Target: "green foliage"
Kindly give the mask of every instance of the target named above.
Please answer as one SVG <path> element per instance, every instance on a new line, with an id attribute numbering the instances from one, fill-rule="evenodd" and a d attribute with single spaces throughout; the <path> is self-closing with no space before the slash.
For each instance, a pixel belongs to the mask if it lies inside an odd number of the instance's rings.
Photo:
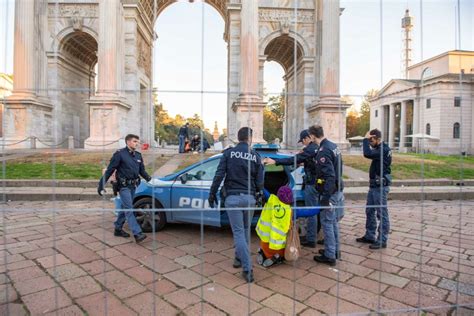
<path id="1" fill-rule="evenodd" d="M 285 96 L 283 91 L 279 96 L 270 97 L 267 105 L 264 109 L 263 118 L 263 137 L 267 142 L 272 143 L 277 137 L 282 141 L 283 133 L 283 124 L 285 113 Z"/>
<path id="2" fill-rule="evenodd" d="M 376 95 L 377 90 L 371 89 L 365 95 L 358 112 L 354 109 L 349 110 L 346 119 L 346 137 L 361 136 L 365 136 L 366 132 L 370 130 L 370 99 Z"/>
<path id="3" fill-rule="evenodd" d="M 163 104 L 157 102 L 157 98 L 155 93 L 154 97 L 155 115 L 155 138 L 159 138 L 161 141 L 165 141 L 169 144 L 178 144 L 178 133 L 181 126 L 188 122 L 190 123 L 189 130 L 189 135 L 191 139 L 194 134 L 201 136 L 201 130 L 210 144 L 212 144 L 213 140 L 212 136 L 208 130 L 203 130 L 204 124 L 202 120 L 198 114 L 194 114 L 194 116 L 190 118 L 186 118 L 178 114 L 174 118 L 170 117 L 167 111 L 163 109 Z"/>

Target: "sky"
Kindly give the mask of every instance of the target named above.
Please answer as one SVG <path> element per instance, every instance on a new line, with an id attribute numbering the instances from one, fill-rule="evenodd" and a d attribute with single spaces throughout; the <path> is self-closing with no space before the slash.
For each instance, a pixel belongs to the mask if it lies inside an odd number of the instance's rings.
<path id="1" fill-rule="evenodd" d="M 365 93 L 372 88 L 379 89 L 391 79 L 401 77 L 401 60 L 402 38 L 401 19 L 407 7 L 414 18 L 413 39 L 413 62 L 415 63 L 453 49 L 474 50 L 473 29 L 474 5 L 472 0 L 382 0 L 340 0 L 340 6 L 345 9 L 340 19 L 340 79 L 341 95 L 353 96 L 357 105 Z M 188 118 L 197 112 L 203 119 L 207 128 L 213 129 L 214 121 L 218 121 L 219 129 L 225 128 L 227 112 L 227 45 L 223 39 L 224 29 L 224 20 L 217 11 L 207 4 L 203 6 L 198 0 L 193 3 L 181 1 L 167 7 L 158 18 L 154 28 L 159 38 L 155 41 L 153 65 L 154 85 L 160 90 L 159 99 L 171 115 L 181 114 Z M 13 32 L 14 0 L 0 0 L 0 72 L 12 73 Z M 265 64 L 264 75 L 265 90 L 270 93 L 279 93 L 284 86 L 283 77 L 284 73 L 282 67 L 273 62 Z M 460 3 L 460 41 L 458 35 L 456 13 L 457 3 Z M 201 89 L 208 92 L 201 95 Z M 420 5 L 424 8 L 421 16 Z M 382 21 L 380 14 L 382 2 Z"/>

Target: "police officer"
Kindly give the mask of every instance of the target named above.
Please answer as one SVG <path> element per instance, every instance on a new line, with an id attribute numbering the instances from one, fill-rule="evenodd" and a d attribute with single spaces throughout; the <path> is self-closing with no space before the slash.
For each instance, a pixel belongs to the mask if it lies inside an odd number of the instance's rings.
<path id="1" fill-rule="evenodd" d="M 314 142 L 319 145 L 318 149 L 315 156 L 316 182 L 316 188 L 319 201 L 321 207 L 320 218 L 324 236 L 324 252 L 319 256 L 314 256 L 314 260 L 318 262 L 328 264 L 332 266 L 336 265 L 337 254 L 339 253 L 339 231 L 338 218 L 342 217 L 341 210 L 338 209 L 343 199 L 342 164 L 342 160 L 341 153 L 337 145 L 330 141 L 324 136 L 323 126 L 315 125 L 309 128 L 309 132 Z"/>
<path id="2" fill-rule="evenodd" d="M 252 129 L 248 127 L 242 127 L 238 132 L 238 145 L 224 151 L 212 183 L 208 200 L 210 207 L 213 208 L 216 202 L 217 190 L 224 179 L 223 189 L 225 193 L 225 206 L 228 208 L 227 213 L 233 234 L 235 249 L 235 257 L 233 265 L 234 268 L 243 268 L 242 275 L 245 280 L 250 283 L 254 281 L 250 255 L 249 242 L 250 233 L 249 230 L 253 216 L 253 210 L 237 210 L 240 208 L 253 208 L 257 205 L 255 195 L 263 191 L 263 167 L 260 156 L 255 151 L 250 148 L 252 141 Z"/>
<path id="3" fill-rule="evenodd" d="M 105 191 L 103 187 L 115 170 L 119 189 L 119 193 L 123 209 L 127 209 L 127 211 L 120 211 L 114 224 L 115 228 L 114 235 L 121 237 L 130 237 L 130 235 L 122 229 L 126 219 L 128 224 L 132 232 L 137 243 L 142 242 L 147 236 L 142 231 L 140 226 L 137 221 L 133 212 L 133 199 L 136 187 L 140 184 L 140 175 L 147 181 L 152 180 L 146 171 L 141 153 L 136 150 L 139 144 L 139 136 L 130 134 L 125 137 L 126 147 L 115 152 L 104 175 L 100 180 L 98 186 L 98 194 L 102 196 Z"/>
<path id="4" fill-rule="evenodd" d="M 314 157 L 319 146 L 314 142 L 313 142 L 308 130 L 306 129 L 301 131 L 298 143 L 302 143 L 305 146 L 302 152 L 298 153 L 295 157 L 281 158 L 277 158 L 273 159 L 269 158 L 264 158 L 264 164 L 289 165 L 298 165 L 302 163 L 304 164 L 304 184 L 305 206 L 318 206 L 317 193 L 315 187 L 315 166 Z M 308 218 L 306 240 L 301 242 L 301 245 L 306 246 L 311 248 L 315 248 L 316 242 L 317 220 L 317 216 L 312 216 Z"/>
<path id="5" fill-rule="evenodd" d="M 367 198 L 366 215 L 366 232 L 364 236 L 356 239 L 357 242 L 372 244 L 368 248 L 375 249 L 386 248 L 390 226 L 387 204 L 387 196 L 390 190 L 391 178 L 391 171 L 392 155 L 390 147 L 382 141 L 382 133 L 378 129 L 374 129 L 366 133 L 363 143 L 363 153 L 364 157 L 372 160 L 369 172 L 369 190 Z M 376 239 L 377 222 L 377 218 L 381 220 L 378 226 L 378 236 Z"/>

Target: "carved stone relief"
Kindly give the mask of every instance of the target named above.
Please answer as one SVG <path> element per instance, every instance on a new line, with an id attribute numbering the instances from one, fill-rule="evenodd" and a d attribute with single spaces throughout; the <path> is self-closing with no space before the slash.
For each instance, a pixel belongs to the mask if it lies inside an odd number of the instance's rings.
<path id="1" fill-rule="evenodd" d="M 259 9 L 259 21 L 278 22 L 283 22 L 287 23 L 296 21 L 299 23 L 314 23 L 314 13 L 309 11 L 300 11 L 296 12 L 296 18 L 295 16 L 295 12 L 291 10 L 279 10 Z"/>
<path id="2" fill-rule="evenodd" d="M 57 16 L 62 17 L 91 17 L 98 18 L 98 4 L 57 4 L 59 5 L 54 4 L 50 4 L 48 11 L 48 15 L 51 17 Z"/>
<path id="3" fill-rule="evenodd" d="M 151 60 L 152 58 L 151 53 L 151 49 L 141 34 L 139 32 L 137 39 L 137 62 L 138 66 L 144 70 L 146 75 L 150 78 L 151 78 Z"/>

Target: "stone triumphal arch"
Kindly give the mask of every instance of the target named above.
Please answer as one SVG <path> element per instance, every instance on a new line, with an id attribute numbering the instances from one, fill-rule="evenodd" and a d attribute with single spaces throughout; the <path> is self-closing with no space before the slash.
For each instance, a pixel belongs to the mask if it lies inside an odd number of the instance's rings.
<path id="1" fill-rule="evenodd" d="M 15 0 L 14 76 L 14 94 L 5 102 L 4 139 L 7 145 L 29 137 L 38 139 L 37 146 L 50 145 L 73 136 L 77 147 L 118 147 L 116 140 L 131 132 L 140 134 L 145 142 L 152 142 L 154 133 L 152 99 L 152 49 L 155 38 L 154 24 L 159 14 L 177 0 L 85 0 L 81 1 Z M 205 0 L 219 12 L 225 22 L 224 38 L 228 45 L 228 98 L 227 107 L 228 117 L 227 124 L 229 135 L 233 137 L 240 126 L 251 124 L 255 131 L 257 140 L 262 140 L 263 112 L 263 68 L 265 61 L 277 61 L 285 71 L 287 99 L 284 140 L 289 146 L 295 146 L 299 130 L 313 123 L 325 125 L 328 136 L 339 143 L 345 143 L 345 110 L 348 106 L 341 101 L 339 91 L 339 25 L 340 9 L 338 0 Z M 21 142 L 17 147 L 30 147 L 32 142 Z"/>

